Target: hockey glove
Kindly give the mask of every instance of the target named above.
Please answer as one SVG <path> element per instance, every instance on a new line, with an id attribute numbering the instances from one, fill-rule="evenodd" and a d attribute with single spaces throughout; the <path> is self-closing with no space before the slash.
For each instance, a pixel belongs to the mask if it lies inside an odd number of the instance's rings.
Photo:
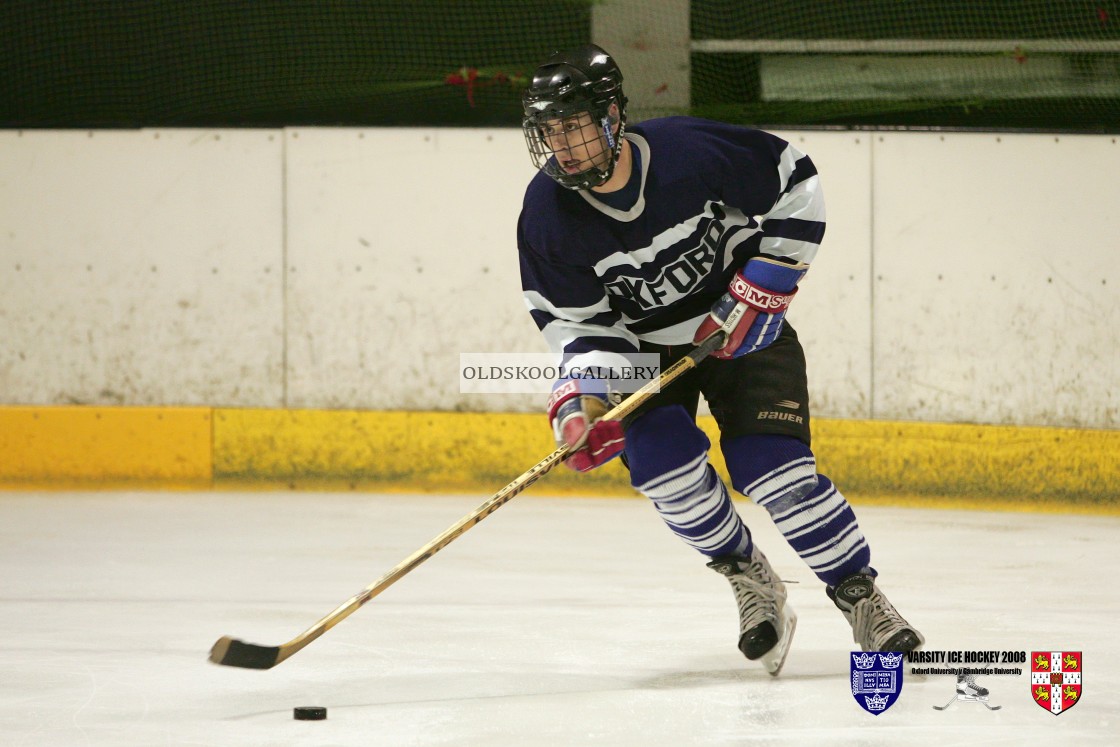
<path id="1" fill-rule="evenodd" d="M 556 382 L 548 402 L 548 413 L 558 446 L 566 443 L 571 449 L 571 454 L 564 463 L 581 472 L 586 472 L 603 464 L 616 456 L 623 450 L 624 442 L 623 430 L 620 422 L 599 420 L 610 408 L 605 383 L 592 380 L 562 379 Z"/>
<path id="2" fill-rule="evenodd" d="M 734 277 L 727 292 L 713 305 L 708 318 L 702 322 L 694 337 L 694 344 L 698 344 L 719 329 L 728 334 L 728 341 L 723 347 L 712 353 L 713 357 L 724 359 L 735 358 L 765 348 L 775 340 L 781 331 L 787 309 L 797 290 L 797 284 L 809 269 L 805 263 L 790 264 L 764 257 L 754 257 Z"/>

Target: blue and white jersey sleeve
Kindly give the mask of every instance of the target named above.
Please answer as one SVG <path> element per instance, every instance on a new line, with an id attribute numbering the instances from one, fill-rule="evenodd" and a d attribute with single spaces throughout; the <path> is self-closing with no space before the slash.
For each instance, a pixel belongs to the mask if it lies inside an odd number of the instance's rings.
<path id="1" fill-rule="evenodd" d="M 777 166 L 781 192 L 773 207 L 762 217 L 761 224 L 763 235 L 759 243 L 759 253 L 809 264 L 815 259 L 825 229 L 825 205 L 818 175 L 810 159 L 790 144 L 786 144 Z"/>
<path id="2" fill-rule="evenodd" d="M 726 142 L 728 157 L 723 175 L 725 196 L 729 205 L 749 211 L 758 210 L 755 216 L 761 228 L 757 241 L 757 253 L 808 264 L 814 260 L 824 235 L 825 225 L 825 207 L 823 193 L 815 166 L 808 156 L 791 144 L 768 133 L 756 130 L 729 131 Z"/>
<path id="3" fill-rule="evenodd" d="M 612 308 L 601 282 L 591 269 L 551 262 L 534 251 L 524 240 L 519 229 L 520 263 L 524 300 L 534 321 L 543 334 L 552 352 L 557 354 L 565 367 L 598 367 L 618 369 L 630 365 L 625 355 L 638 351 L 638 338 L 623 326 L 620 314 Z"/>

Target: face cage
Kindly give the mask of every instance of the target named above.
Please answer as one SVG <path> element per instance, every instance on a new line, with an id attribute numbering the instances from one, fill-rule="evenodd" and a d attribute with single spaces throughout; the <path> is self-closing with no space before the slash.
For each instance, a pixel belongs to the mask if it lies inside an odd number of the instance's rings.
<path id="1" fill-rule="evenodd" d="M 568 173 L 559 163 L 541 130 L 540 122 L 555 119 L 563 119 L 583 113 L 592 113 L 585 111 L 574 114 L 556 116 L 534 115 L 523 120 L 523 132 L 533 165 L 564 187 L 573 190 L 589 189 L 603 184 L 610 179 L 619 156 L 624 125 L 620 123 L 617 137 L 612 132 L 614 123 L 605 113 L 598 118 L 597 137 L 604 147 L 604 152 L 609 152 L 606 164 L 600 167 L 588 163 L 585 169 L 577 173 Z M 593 144 L 595 140 L 581 139 L 577 142 L 569 139 L 573 137 L 581 137 L 581 133 L 568 133 L 569 147 L 576 148 Z"/>

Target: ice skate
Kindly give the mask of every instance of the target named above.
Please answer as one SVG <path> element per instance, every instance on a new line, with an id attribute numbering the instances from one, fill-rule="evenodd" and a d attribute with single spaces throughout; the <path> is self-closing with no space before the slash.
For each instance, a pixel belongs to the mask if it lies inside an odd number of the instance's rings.
<path id="1" fill-rule="evenodd" d="M 778 675 L 785 661 L 796 625 L 796 614 L 786 603 L 787 593 L 783 583 L 774 573 L 763 553 L 755 547 L 750 558 L 739 556 L 722 556 L 711 560 L 707 565 L 727 577 L 735 594 L 740 616 L 740 636 L 738 646 L 748 660 L 759 660 L 772 677 Z"/>
<path id="2" fill-rule="evenodd" d="M 974 674 L 962 674 L 958 676 L 956 688 L 956 699 L 971 702 L 979 702 L 990 710 L 997 710 L 1002 706 L 992 706 L 988 703 L 989 695 L 989 690 L 976 684 Z"/>
<path id="3" fill-rule="evenodd" d="M 925 641 L 924 637 L 904 619 L 876 586 L 873 575 L 858 573 L 844 579 L 834 588 L 828 588 L 827 593 L 851 625 L 853 630 L 853 640 L 865 651 L 885 651 L 907 653 L 921 648 Z"/>

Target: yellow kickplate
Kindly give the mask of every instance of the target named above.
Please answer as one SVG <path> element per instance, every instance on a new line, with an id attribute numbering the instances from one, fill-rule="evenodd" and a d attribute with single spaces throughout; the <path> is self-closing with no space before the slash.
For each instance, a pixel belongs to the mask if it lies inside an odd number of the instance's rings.
<path id="1" fill-rule="evenodd" d="M 130 485 L 175 488 L 209 487 L 211 483 L 211 408 L 162 408 L 61 406 L 57 407 L 0 407 L 0 486 L 11 488 L 77 488 L 117 487 Z"/>
<path id="2" fill-rule="evenodd" d="M 394 490 L 496 492 L 555 448 L 542 414 L 272 410 L 216 410 L 215 415 L 215 478 L 217 485 L 302 488 L 317 487 Z M 970 503 L 978 507 L 1045 511 L 1072 505 L 1091 511 L 1120 512 L 1120 431 L 863 421 L 818 420 L 814 421 L 814 446 L 821 470 L 849 497 L 897 496 L 905 506 L 933 502 Z M 584 475 L 559 466 L 543 480 L 537 491 L 599 495 L 635 495 L 625 469 L 618 460 Z M 698 421 L 713 443 L 711 458 L 718 472 L 727 480 L 714 420 L 704 416 Z"/>
<path id="3" fill-rule="evenodd" d="M 1008 502 L 1025 510 L 1053 510 L 1052 502 L 1107 512 L 1120 512 L 1120 431 L 1061 428 L 871 421 L 822 420 L 814 422 L 814 445 L 820 471 L 833 477 L 844 492 L 871 495 L 920 495 L 967 498 L 982 509 L 985 497 L 1006 506 Z"/>
<path id="4" fill-rule="evenodd" d="M 274 487 L 277 483 L 293 488 L 326 487 L 485 492 L 495 492 L 555 449 L 545 415 L 429 412 L 379 412 L 253 409 L 221 409 L 215 411 L 215 478 L 217 486 Z M 549 492 L 632 492 L 621 465 L 610 465 L 585 476 L 559 465 L 547 478 Z"/>
<path id="5" fill-rule="evenodd" d="M 343 411 L 259 409 L 80 407 L 0 407 L 0 488 L 128 487 L 317 488 L 494 493 L 531 467 L 555 448 L 543 414 Z M 1120 514 L 1120 431 L 819 419 L 814 422 L 814 446 L 820 471 L 857 502 L 888 497 L 897 505 L 946 505 L 1044 511 L 1070 509 Z M 584 475 L 559 465 L 533 490 L 550 494 L 635 495 L 620 459 Z M 727 481 L 714 421 L 706 416 L 698 421 L 713 443 L 711 461 Z"/>

